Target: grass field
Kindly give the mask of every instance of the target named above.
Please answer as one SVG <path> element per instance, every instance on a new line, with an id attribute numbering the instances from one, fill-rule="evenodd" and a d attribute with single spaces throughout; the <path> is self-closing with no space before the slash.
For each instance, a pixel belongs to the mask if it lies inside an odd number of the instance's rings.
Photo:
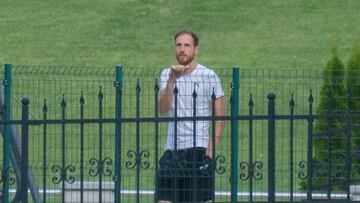
<path id="1" fill-rule="evenodd" d="M 172 48 L 173 34 L 180 29 L 190 28 L 199 33 L 201 50 L 198 61 L 212 67 L 227 68 L 237 65 L 244 68 L 322 69 L 329 57 L 334 39 L 338 38 L 340 56 L 346 60 L 349 56 L 352 45 L 359 41 L 360 25 L 360 2 L 356 0 L 297 0 L 293 1 L 279 0 L 268 1 L 264 0 L 199 1 L 189 0 L 184 1 L 166 0 L 123 0 L 93 1 L 82 0 L 74 2 L 70 0 L 58 1 L 41 1 L 1 0 L 0 15 L 0 64 L 7 63 L 27 65 L 37 65 L 112 66 L 119 63 L 129 67 L 133 66 L 148 67 L 161 67 L 175 63 Z"/>

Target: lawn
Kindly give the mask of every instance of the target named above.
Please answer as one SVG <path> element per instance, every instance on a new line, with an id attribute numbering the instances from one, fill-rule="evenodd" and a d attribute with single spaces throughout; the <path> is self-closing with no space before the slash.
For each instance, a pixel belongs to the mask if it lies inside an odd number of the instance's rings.
<path id="1" fill-rule="evenodd" d="M 0 15 L 0 64 L 6 63 L 31 65 L 113 66 L 120 63 L 128 67 L 162 67 L 175 63 L 172 47 L 174 32 L 186 28 L 191 28 L 199 34 L 201 50 L 198 61 L 211 67 L 229 68 L 235 65 L 246 68 L 322 69 L 329 57 L 333 41 L 338 41 L 340 56 L 347 60 L 353 44 L 359 41 L 360 2 L 356 0 L 341 1 L 337 0 L 297 0 L 293 1 L 279 0 L 269 1 L 265 0 L 215 1 L 200 1 L 188 0 L 184 1 L 166 0 L 151 1 L 147 0 L 95 1 L 80 0 L 75 2 L 70 0 L 58 1 L 41 1 L 1 0 Z"/>

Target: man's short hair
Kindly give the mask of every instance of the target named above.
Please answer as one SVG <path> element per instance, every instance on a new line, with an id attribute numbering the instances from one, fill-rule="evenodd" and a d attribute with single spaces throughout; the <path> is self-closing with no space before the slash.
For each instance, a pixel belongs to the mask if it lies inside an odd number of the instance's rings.
<path id="1" fill-rule="evenodd" d="M 188 34 L 191 35 L 192 39 L 193 37 L 194 46 L 198 46 L 199 42 L 199 39 L 197 35 L 191 30 L 184 30 L 180 31 L 176 33 L 174 38 L 176 42 L 177 37 L 184 34 Z"/>

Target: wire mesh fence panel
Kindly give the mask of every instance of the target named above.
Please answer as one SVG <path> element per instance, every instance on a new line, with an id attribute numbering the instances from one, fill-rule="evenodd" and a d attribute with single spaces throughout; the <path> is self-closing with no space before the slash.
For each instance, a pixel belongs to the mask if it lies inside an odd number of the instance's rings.
<path id="1" fill-rule="evenodd" d="M 71 185 L 81 182 L 99 182 L 99 176 L 103 172 L 101 182 L 112 182 L 114 147 L 114 125 L 106 125 L 83 123 L 85 124 L 68 124 L 64 125 L 58 124 L 37 125 L 30 128 L 30 147 L 29 151 L 30 165 L 34 175 L 34 183 L 42 192 L 41 196 L 49 202 L 54 202 L 72 199 L 76 200 L 79 198 L 68 197 L 72 190 L 79 191 L 80 187 L 72 189 Z M 114 118 L 114 110 L 115 96 L 113 84 L 115 68 L 103 67 L 37 67 L 13 66 L 12 103 L 13 108 L 12 115 L 13 119 L 20 119 L 20 100 L 24 97 L 30 98 L 30 119 L 36 120 L 47 119 L 72 119 L 89 118 L 98 119 L 101 112 L 103 118 Z M 99 165 L 102 161 L 104 170 L 99 173 Z M 84 190 L 91 191 L 88 185 L 83 184 Z M 95 200 L 99 196 L 86 192 Z M 99 107 L 100 99 L 99 95 L 103 95 L 101 100 L 103 106 Z M 98 160 L 100 155 L 103 160 Z M 80 104 L 83 99 L 83 105 Z"/>
<path id="2" fill-rule="evenodd" d="M 48 202 L 75 202 L 79 201 L 114 202 L 114 192 L 121 193 L 121 202 L 153 202 L 156 198 L 156 181 L 160 158 L 164 152 L 168 133 L 168 122 L 175 122 L 167 115 L 161 115 L 157 112 L 159 87 L 163 68 L 145 67 L 124 67 L 122 81 L 121 158 L 120 162 L 121 178 L 121 191 L 114 191 L 115 159 L 115 119 L 116 100 L 114 83 L 116 70 L 112 67 L 44 67 L 14 66 L 12 73 L 12 119 L 21 120 L 21 98 L 29 97 L 29 120 L 42 121 L 29 126 L 29 162 L 33 177 L 33 186 L 38 188 L 40 197 Z M 275 141 L 275 196 L 277 201 L 299 201 L 308 200 L 309 174 L 309 154 L 313 155 L 308 145 L 319 140 L 341 139 L 343 144 L 339 150 L 343 155 L 348 152 L 345 146 L 346 136 L 351 133 L 351 142 L 356 143 L 359 130 L 356 126 L 358 118 L 352 120 L 351 124 L 356 128 L 349 133 L 342 129 L 339 137 L 329 138 L 329 132 L 313 131 L 309 134 L 309 120 L 310 96 L 313 100 L 313 114 L 325 114 L 326 110 L 318 107 L 321 102 L 324 83 L 324 72 L 313 70 L 292 70 L 240 69 L 239 118 L 234 119 L 239 123 L 238 162 L 238 201 L 243 202 L 268 201 L 269 192 L 269 151 L 268 92 L 275 93 Z M 230 202 L 231 190 L 231 116 L 232 73 L 230 68 L 214 69 L 220 79 L 224 94 L 226 114 L 226 125 L 214 156 L 215 192 L 214 202 Z M 324 175 L 317 178 L 326 183 L 327 189 L 313 187 L 312 199 L 348 199 L 349 187 L 336 187 L 336 181 L 342 184 L 349 183 L 344 175 L 334 176 Z M 349 149 L 353 164 L 350 170 L 352 184 L 358 183 L 357 162 L 358 149 L 353 143 Z M 346 109 L 342 106 L 334 105 L 332 111 L 346 116 Z M 330 167 L 337 168 L 344 173 L 349 170 L 343 168 L 344 163 L 334 162 Z M 21 134 L 20 126 L 14 126 L 14 135 L 20 140 Z M 14 197 L 17 188 L 15 183 L 11 186 L 11 193 Z M 346 101 L 345 95 L 335 95 L 335 99 Z M 212 128 L 211 118 L 200 122 L 210 122 L 209 136 Z M 329 148 L 323 151 L 328 154 L 336 152 Z M 339 81 L 332 86 L 344 86 L 343 82 Z M 329 171 L 329 165 L 324 164 L 324 171 Z M 314 121 L 314 126 L 319 124 L 322 118 Z M 353 96 L 352 100 L 357 101 L 359 96 Z M 3 139 L 0 144 L 3 149 Z M 329 179 L 333 184 L 329 186 Z M 350 113 L 356 114 L 358 110 Z"/>

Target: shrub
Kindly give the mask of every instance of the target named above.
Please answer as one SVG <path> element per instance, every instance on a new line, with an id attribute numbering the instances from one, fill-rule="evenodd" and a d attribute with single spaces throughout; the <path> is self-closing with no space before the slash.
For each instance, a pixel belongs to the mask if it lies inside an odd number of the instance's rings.
<path id="1" fill-rule="evenodd" d="M 329 183 L 329 170 L 331 170 L 331 176 L 330 180 L 333 187 L 332 189 L 339 189 L 343 188 L 344 173 L 345 167 L 345 156 L 344 158 L 345 140 L 343 134 L 333 132 L 333 131 L 344 127 L 343 119 L 320 119 L 315 122 L 314 135 L 313 140 L 314 144 L 313 165 L 314 169 L 313 180 L 313 189 L 326 190 Z M 324 72 L 324 81 L 321 88 L 319 101 L 317 111 L 318 114 L 328 114 L 341 113 L 345 112 L 346 107 L 345 106 L 346 96 L 344 83 L 345 75 L 345 68 L 337 53 L 337 47 L 334 47 L 332 53 L 332 57 L 326 65 Z"/>
<path id="2" fill-rule="evenodd" d="M 353 47 L 352 53 L 347 65 L 347 73 L 346 86 L 350 95 L 349 109 L 351 113 L 360 113 L 360 44 L 358 44 Z M 360 130 L 351 131 L 352 143 L 353 158 L 353 171 L 357 173 L 354 175 L 359 175 L 360 157 Z M 360 125 L 360 120 L 358 119 L 356 120 L 351 120 L 351 125 Z"/>

